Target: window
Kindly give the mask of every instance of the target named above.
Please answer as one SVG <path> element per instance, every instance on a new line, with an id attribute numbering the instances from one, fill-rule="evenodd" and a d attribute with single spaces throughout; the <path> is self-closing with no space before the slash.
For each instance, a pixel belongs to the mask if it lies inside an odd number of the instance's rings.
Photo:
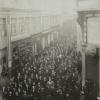
<path id="1" fill-rule="evenodd" d="M 6 18 L 0 18 L 0 32 L 2 37 L 3 37 L 7 36 L 6 27 Z"/>

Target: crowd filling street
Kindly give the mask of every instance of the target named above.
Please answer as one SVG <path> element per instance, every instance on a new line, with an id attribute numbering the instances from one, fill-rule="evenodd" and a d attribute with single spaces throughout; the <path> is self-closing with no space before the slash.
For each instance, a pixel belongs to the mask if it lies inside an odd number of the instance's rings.
<path id="1" fill-rule="evenodd" d="M 3 97 L 4 100 L 96 100 L 97 96 L 96 87 L 94 82 L 88 79 L 86 82 L 85 86 L 82 88 L 81 76 L 82 66 L 81 53 L 77 51 L 76 44 L 74 43 L 71 44 L 71 46 L 66 46 L 67 44 L 66 38 L 61 39 L 57 40 L 56 40 L 53 42 L 47 47 L 40 52 L 33 56 L 32 51 L 30 48 L 26 48 L 26 52 L 18 52 L 18 48 L 15 49 L 12 54 L 13 58 L 11 74 L 9 78 L 9 84 L 6 84 L 8 85 L 2 87 Z"/>

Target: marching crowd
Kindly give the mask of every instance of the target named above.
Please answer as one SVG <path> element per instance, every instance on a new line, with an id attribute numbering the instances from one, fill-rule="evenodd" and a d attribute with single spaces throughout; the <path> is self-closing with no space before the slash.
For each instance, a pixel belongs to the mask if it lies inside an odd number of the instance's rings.
<path id="1" fill-rule="evenodd" d="M 51 43 L 49 47 L 46 48 L 39 53 L 34 56 L 33 56 L 32 52 L 30 48 L 27 48 L 25 53 L 21 54 L 18 52 L 17 47 L 13 54 L 12 73 L 12 74 L 10 77 L 10 81 L 8 85 L 3 87 L 3 96 L 5 100 L 80 100 L 81 93 L 82 89 L 81 84 L 81 77 L 80 79 L 81 71 L 81 56 L 80 52 L 77 52 L 75 45 L 75 43 L 71 44 L 73 45 L 68 47 L 66 45 L 66 40 L 62 39 L 58 41 L 56 40 L 55 42 Z M 88 90 L 84 89 L 85 93 L 87 93 L 87 91 Z"/>

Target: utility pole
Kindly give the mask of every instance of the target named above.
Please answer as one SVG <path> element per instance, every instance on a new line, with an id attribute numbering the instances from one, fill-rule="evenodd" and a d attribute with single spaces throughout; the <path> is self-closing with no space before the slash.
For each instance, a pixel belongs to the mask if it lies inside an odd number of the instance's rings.
<path id="1" fill-rule="evenodd" d="M 8 55 L 7 56 L 8 60 L 7 58 L 8 62 L 8 68 L 9 70 L 12 66 L 12 60 L 11 51 L 12 53 L 11 46 L 11 20 L 9 19 L 11 19 L 9 15 L 8 15 L 6 19 L 6 23 L 7 35 L 7 53 Z"/>

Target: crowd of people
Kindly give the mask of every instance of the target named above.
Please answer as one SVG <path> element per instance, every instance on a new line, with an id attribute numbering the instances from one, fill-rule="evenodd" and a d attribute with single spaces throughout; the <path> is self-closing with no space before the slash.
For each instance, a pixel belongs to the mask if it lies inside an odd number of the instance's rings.
<path id="1" fill-rule="evenodd" d="M 77 52 L 77 49 L 75 43 L 72 44 L 72 46 L 66 46 L 66 39 L 60 40 L 59 38 L 59 41 L 57 40 L 51 44 L 43 50 L 37 54 L 33 56 L 31 48 L 27 48 L 26 47 L 25 52 L 18 52 L 17 47 L 13 53 L 12 73 L 12 74 L 10 77 L 10 81 L 8 85 L 3 87 L 3 95 L 4 99 L 9 100 L 80 100 L 82 88 L 81 83 L 81 60 L 81 56 L 80 52 Z M 87 91 L 88 90 L 84 89 L 85 93 L 87 93 Z"/>

